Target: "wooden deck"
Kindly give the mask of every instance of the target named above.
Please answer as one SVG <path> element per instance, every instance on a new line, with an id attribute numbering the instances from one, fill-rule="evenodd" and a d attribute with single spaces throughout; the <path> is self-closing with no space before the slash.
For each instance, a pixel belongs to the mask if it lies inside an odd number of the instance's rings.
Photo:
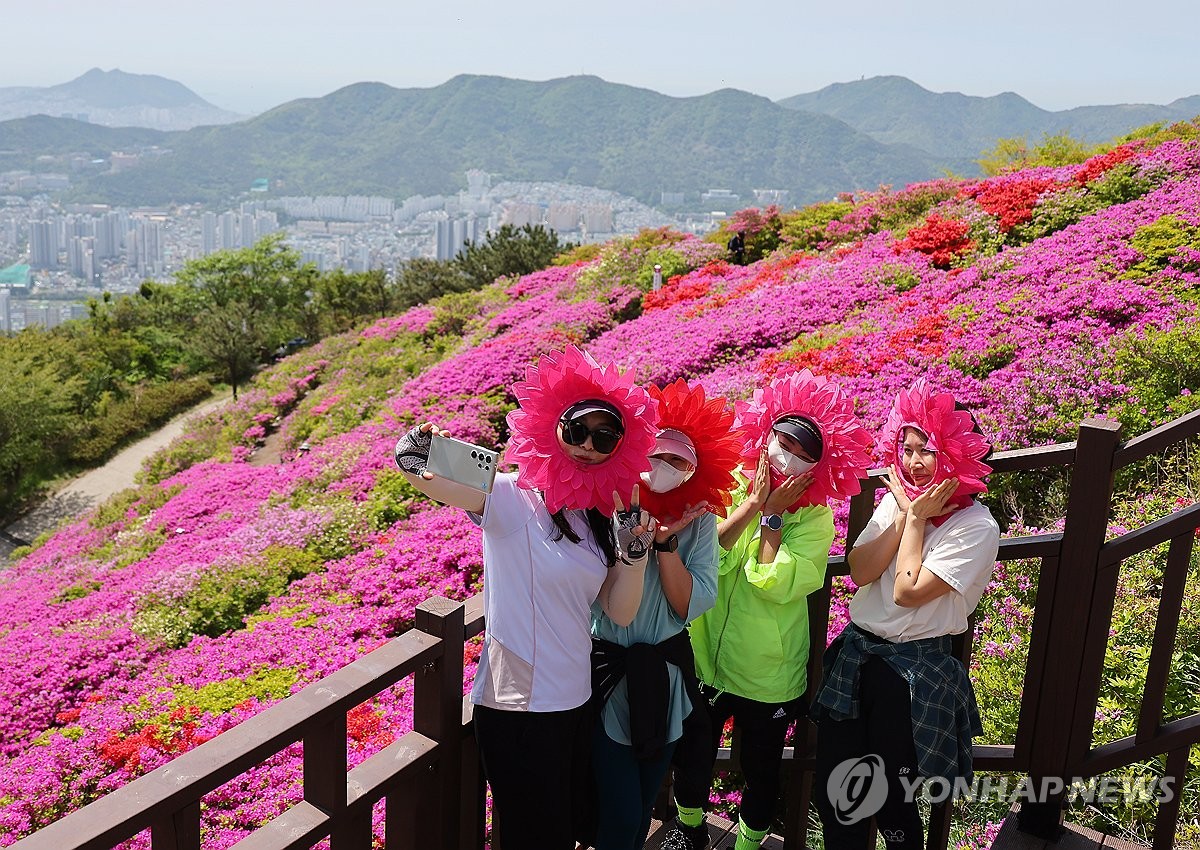
<path id="1" fill-rule="evenodd" d="M 1087 828 L 1067 823 L 1063 824 L 1064 833 L 1055 840 L 1038 838 L 1020 831 L 1017 827 L 1017 814 L 1020 806 L 1015 806 L 1012 812 L 1006 817 L 1005 822 L 992 846 L 992 850 L 1102 850 L 1148 850 L 1148 845 L 1133 843 L 1102 834 Z"/>
<path id="2" fill-rule="evenodd" d="M 1014 807 L 992 846 L 992 850 L 1148 850 L 1148 845 L 1128 842 L 1068 823 L 1063 825 L 1064 833 L 1055 841 L 1037 838 L 1018 831 L 1016 817 L 1019 807 Z M 736 837 L 736 824 L 716 814 L 708 813 L 706 818 L 712 850 L 732 850 Z M 658 850 L 668 824 L 664 824 L 656 819 L 652 823 L 645 850 Z M 784 841 L 779 835 L 769 835 L 762 846 L 766 850 L 784 850 Z"/>
<path id="3" fill-rule="evenodd" d="M 714 850 L 732 850 L 736 839 L 736 824 L 716 814 L 708 813 L 705 818 L 709 830 L 710 848 Z M 652 823 L 645 850 L 658 850 L 666 830 L 670 826 L 670 822 L 664 824 L 656 819 Z M 784 843 L 781 837 L 774 835 L 769 835 L 761 846 L 767 850 L 783 850 Z"/>

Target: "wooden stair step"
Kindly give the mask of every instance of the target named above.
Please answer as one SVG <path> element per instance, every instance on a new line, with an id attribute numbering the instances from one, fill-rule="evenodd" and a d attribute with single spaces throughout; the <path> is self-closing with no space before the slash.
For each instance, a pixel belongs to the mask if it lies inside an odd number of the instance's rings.
<path id="1" fill-rule="evenodd" d="M 1016 804 L 1006 817 L 1001 829 L 992 845 L 992 850 L 1102 850 L 1150 850 L 1148 845 L 1130 842 L 1078 825 L 1067 823 L 1062 824 L 1064 832 L 1056 841 L 1036 837 L 1020 831 L 1016 822 L 1020 804 Z"/>

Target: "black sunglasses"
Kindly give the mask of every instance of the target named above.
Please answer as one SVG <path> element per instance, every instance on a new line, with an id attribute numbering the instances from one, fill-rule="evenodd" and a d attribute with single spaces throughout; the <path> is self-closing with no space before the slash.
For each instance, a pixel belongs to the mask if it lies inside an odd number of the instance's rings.
<path id="1" fill-rule="evenodd" d="M 563 440 L 569 445 L 582 446 L 591 436 L 592 446 L 595 451 L 602 454 L 611 454 L 621 442 L 623 433 L 604 426 L 594 429 L 589 429 L 581 419 L 565 420 L 561 420 Z"/>

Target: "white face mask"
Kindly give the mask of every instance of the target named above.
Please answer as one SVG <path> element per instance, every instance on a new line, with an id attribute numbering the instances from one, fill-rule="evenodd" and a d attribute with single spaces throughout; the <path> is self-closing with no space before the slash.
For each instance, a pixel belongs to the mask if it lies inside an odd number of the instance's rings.
<path id="1" fill-rule="evenodd" d="M 683 471 L 677 469 L 664 459 L 653 457 L 649 459 L 652 467 L 651 471 L 641 473 L 641 481 L 654 493 L 664 493 L 674 489 L 689 480 L 695 471 Z"/>
<path id="2" fill-rule="evenodd" d="M 783 449 L 778 440 L 777 436 L 773 435 L 768 446 L 768 458 L 770 466 L 777 472 L 786 476 L 795 476 L 811 470 L 817 462 L 803 460 L 795 455 Z"/>

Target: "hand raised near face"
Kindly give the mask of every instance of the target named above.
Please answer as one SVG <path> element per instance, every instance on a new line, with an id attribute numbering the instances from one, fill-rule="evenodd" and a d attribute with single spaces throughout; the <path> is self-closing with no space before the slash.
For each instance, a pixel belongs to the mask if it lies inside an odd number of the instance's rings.
<path id="1" fill-rule="evenodd" d="M 767 514 L 782 514 L 801 497 L 804 492 L 812 483 L 814 479 L 814 474 L 810 471 L 789 477 L 771 492 L 763 508 L 763 512 Z"/>
<path id="2" fill-rule="evenodd" d="M 618 559 L 625 564 L 631 566 L 645 564 L 656 524 L 646 511 L 642 510 L 640 504 L 639 487 L 634 485 L 630 499 L 630 508 L 626 510 L 619 493 L 613 492 L 614 511 L 612 519 Z"/>
<path id="3" fill-rule="evenodd" d="M 959 482 L 958 478 L 950 478 L 932 487 L 912 501 L 909 510 L 910 517 L 925 520 L 949 514 L 955 510 L 958 506 L 948 503 L 958 488 Z"/>
<path id="4" fill-rule="evenodd" d="M 678 533 L 688 526 L 695 519 L 705 514 L 708 510 L 709 505 L 706 500 L 694 505 L 688 505 L 680 518 L 669 524 L 655 523 L 656 529 L 654 537 L 655 541 L 660 543 L 664 542 L 672 535 Z"/>

